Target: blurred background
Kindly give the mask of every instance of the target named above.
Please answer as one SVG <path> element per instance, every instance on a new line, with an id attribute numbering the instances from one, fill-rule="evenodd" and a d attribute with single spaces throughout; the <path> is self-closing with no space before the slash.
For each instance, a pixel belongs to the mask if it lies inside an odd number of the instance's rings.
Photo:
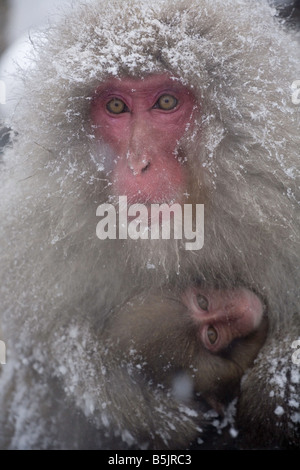
<path id="1" fill-rule="evenodd" d="M 35 30 L 42 27 L 55 19 L 60 14 L 61 10 L 67 8 L 72 0 L 0 0 L 0 79 L 2 83 L 0 87 L 0 156 L 3 148 L 7 143 L 9 139 L 9 134 L 4 122 L 6 117 L 13 111 L 15 101 L 11 98 L 14 93 L 14 87 L 18 86 L 14 81 L 13 76 L 16 66 L 16 62 L 24 66 L 24 57 L 30 45 L 29 37 L 33 34 Z M 286 19 L 291 27 L 300 29 L 300 0 L 268 0 L 277 10 L 279 16 Z M 5 104 L 3 104 L 4 98 L 4 91 L 3 83 L 5 83 Z M 76 0 L 72 1 L 76 4 Z"/>
<path id="2" fill-rule="evenodd" d="M 69 4 L 71 0 L 0 0 L 0 82 L 0 113 L 0 158 L 4 147 L 9 142 L 9 130 L 5 125 L 5 120 L 13 111 L 15 104 L 15 100 L 11 98 L 19 88 L 13 77 L 16 68 L 16 64 L 25 65 L 24 58 L 30 45 L 29 37 L 33 34 L 35 30 L 49 24 L 49 22 L 54 21 L 59 12 Z M 5 82 L 5 91 L 3 84 Z"/>
<path id="3" fill-rule="evenodd" d="M 55 16 L 55 12 L 65 3 L 68 1 L 65 0 L 0 0 L 0 52 L 4 52 L 5 48 L 11 44 L 26 32 L 40 26 L 43 22 L 47 22 L 48 18 Z"/>

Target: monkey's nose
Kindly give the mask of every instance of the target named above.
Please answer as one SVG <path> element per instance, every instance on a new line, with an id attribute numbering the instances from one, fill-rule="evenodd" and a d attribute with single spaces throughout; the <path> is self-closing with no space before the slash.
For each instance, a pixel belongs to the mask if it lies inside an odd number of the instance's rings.
<path id="1" fill-rule="evenodd" d="M 141 162 L 131 162 L 129 163 L 129 167 L 133 174 L 135 176 L 139 175 L 145 172 L 149 169 L 150 165 L 150 161 L 144 160 L 139 161 Z"/>

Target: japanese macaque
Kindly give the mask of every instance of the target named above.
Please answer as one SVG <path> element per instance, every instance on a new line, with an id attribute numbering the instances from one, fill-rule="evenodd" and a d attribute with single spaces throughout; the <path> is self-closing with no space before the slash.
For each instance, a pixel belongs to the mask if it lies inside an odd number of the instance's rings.
<path id="1" fill-rule="evenodd" d="M 167 296 L 149 294 L 132 299 L 116 314 L 109 328 L 109 341 L 114 343 L 115 354 L 119 354 L 122 362 L 128 364 L 128 357 L 132 364 L 143 364 L 142 371 L 150 380 L 162 385 L 176 396 L 180 391 L 188 404 L 193 395 L 210 404 L 218 411 L 222 411 L 222 406 L 237 397 L 241 378 L 246 369 L 251 365 L 266 337 L 267 323 L 263 305 L 255 294 L 245 289 L 239 289 L 223 291 L 205 290 L 194 287 L 184 292 L 180 300 L 171 293 Z M 187 387 L 177 387 L 183 382 Z"/>
<path id="2" fill-rule="evenodd" d="M 110 449 L 293 448 L 299 447 L 299 366 L 293 356 L 300 332 L 299 309 L 299 136 L 297 107 L 292 101 L 291 84 L 300 76 L 297 38 L 274 18 L 273 11 L 265 2 L 192 0 L 127 1 L 108 0 L 83 2 L 34 42 L 34 58 L 24 77 L 24 93 L 12 117 L 13 145 L 5 151 L 0 187 L 1 305 L 1 340 L 5 342 L 7 358 L 0 375 L 0 447 L 12 449 Z M 155 230 L 141 231 L 134 215 L 145 208 L 147 222 L 153 221 L 151 209 L 155 204 L 180 207 L 204 205 L 204 247 L 187 249 L 184 237 L 178 237 L 174 226 L 168 239 L 145 237 Z M 120 195 L 127 198 L 128 205 L 135 210 L 125 219 L 113 218 L 114 236 L 96 236 L 100 207 L 117 209 Z M 199 231 L 194 210 L 190 228 Z M 136 223 L 135 237 L 124 230 Z M 163 231 L 164 219 L 162 215 L 156 223 Z"/>

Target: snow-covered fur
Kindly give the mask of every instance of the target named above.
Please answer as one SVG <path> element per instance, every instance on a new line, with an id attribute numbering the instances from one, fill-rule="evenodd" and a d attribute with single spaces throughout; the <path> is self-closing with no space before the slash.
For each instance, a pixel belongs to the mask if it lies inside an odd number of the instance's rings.
<path id="1" fill-rule="evenodd" d="M 267 302 L 271 330 L 287 328 L 294 340 L 292 316 L 299 306 L 299 147 L 299 109 L 292 101 L 291 83 L 299 77 L 299 44 L 278 24 L 273 11 L 262 1 L 234 0 L 154 0 L 96 0 L 76 7 L 56 26 L 52 26 L 35 41 L 33 62 L 24 77 L 24 95 L 16 108 L 11 124 L 16 137 L 12 148 L 6 151 L 0 184 L 1 306 L 2 335 L 7 347 L 7 364 L 2 367 L 0 390 L 0 445 L 11 448 L 168 447 L 186 447 L 199 431 L 198 426 L 203 420 L 195 403 L 184 406 L 147 384 L 137 384 L 126 370 L 119 371 L 112 351 L 103 350 L 106 320 L 132 295 L 164 286 L 175 290 L 196 280 L 217 287 L 245 286 L 254 290 Z M 89 117 L 91 99 L 97 86 L 108 77 L 140 77 L 166 71 L 192 89 L 201 107 L 201 118 L 180 143 L 180 152 L 185 155 L 196 203 L 205 203 L 205 241 L 202 251 L 187 252 L 180 241 L 100 241 L 96 236 L 96 206 L 109 200 L 110 175 L 103 173 L 103 161 L 110 156 L 106 148 L 96 143 Z"/>

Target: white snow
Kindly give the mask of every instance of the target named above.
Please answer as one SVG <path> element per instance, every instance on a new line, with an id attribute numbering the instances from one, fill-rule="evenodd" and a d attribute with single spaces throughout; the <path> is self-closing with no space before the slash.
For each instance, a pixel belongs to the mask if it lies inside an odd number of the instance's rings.
<path id="1" fill-rule="evenodd" d="M 282 416 L 284 413 L 284 409 L 280 406 L 276 407 L 276 408 L 274 412 L 277 416 Z"/>

